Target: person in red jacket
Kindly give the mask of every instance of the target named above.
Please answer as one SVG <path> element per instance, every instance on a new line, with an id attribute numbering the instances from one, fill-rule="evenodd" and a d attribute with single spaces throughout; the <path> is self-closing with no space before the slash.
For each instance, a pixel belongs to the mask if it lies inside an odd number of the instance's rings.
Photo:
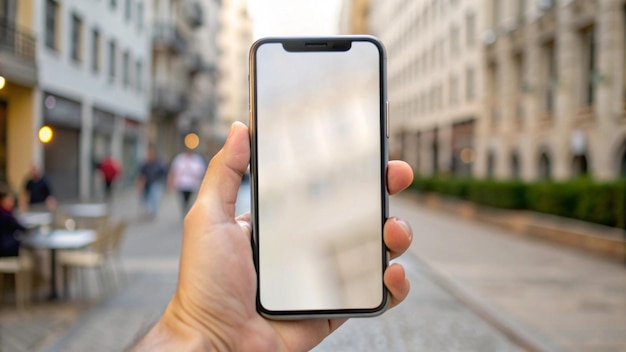
<path id="1" fill-rule="evenodd" d="M 110 155 L 108 155 L 99 163 L 98 168 L 101 173 L 105 183 L 105 195 L 106 199 L 110 199 L 112 191 L 112 186 L 114 182 L 119 176 L 121 174 L 122 170 L 120 163 L 114 158 Z"/>

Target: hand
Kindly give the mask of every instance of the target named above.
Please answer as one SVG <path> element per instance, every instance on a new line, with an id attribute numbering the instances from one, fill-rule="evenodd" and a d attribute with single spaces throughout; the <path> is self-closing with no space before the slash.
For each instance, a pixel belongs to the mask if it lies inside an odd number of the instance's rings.
<path id="1" fill-rule="evenodd" d="M 176 350 L 185 349 L 256 351 L 295 351 L 311 349 L 341 325 L 346 319 L 326 319 L 291 321 L 274 321 L 263 318 L 256 312 L 256 276 L 251 249 L 249 215 L 235 218 L 235 205 L 241 178 L 246 170 L 250 157 L 248 129 L 242 123 L 235 123 L 222 150 L 211 161 L 195 202 L 185 219 L 183 241 L 178 286 L 161 319 L 136 347 L 137 350 L 168 349 Z M 403 253 L 410 245 L 412 233 L 407 223 L 400 219 L 390 218 L 384 226 L 384 239 L 393 259 Z M 384 274 L 384 282 L 391 295 L 391 307 L 405 299 L 409 291 L 409 284 L 402 266 L 397 263 L 388 267 Z M 409 165 L 400 161 L 393 161 L 388 164 L 387 181 L 390 194 L 399 193 L 411 183 L 413 175 Z"/>

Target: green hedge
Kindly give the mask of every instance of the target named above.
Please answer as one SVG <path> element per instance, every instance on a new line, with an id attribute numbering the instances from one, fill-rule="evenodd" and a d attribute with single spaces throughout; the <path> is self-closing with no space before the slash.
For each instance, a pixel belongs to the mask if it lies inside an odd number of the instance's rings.
<path id="1" fill-rule="evenodd" d="M 415 178 L 413 185 L 414 189 L 425 192 L 433 192 L 468 200 L 482 205 L 510 209 L 524 209 L 578 219 L 601 224 L 623 228 L 626 220 L 626 180 L 599 183 L 588 179 L 582 179 L 563 182 L 548 182 L 526 183 L 518 181 L 501 181 L 464 179 L 445 177 L 435 178 Z"/>

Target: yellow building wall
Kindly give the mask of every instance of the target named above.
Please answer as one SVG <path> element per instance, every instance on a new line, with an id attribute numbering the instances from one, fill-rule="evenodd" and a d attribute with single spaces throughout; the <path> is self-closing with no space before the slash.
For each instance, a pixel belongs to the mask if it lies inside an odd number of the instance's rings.
<path id="1" fill-rule="evenodd" d="M 19 192 L 26 175 L 33 162 L 34 138 L 33 133 L 34 128 L 33 124 L 34 96 L 33 88 L 25 87 L 7 82 L 6 86 L 0 92 L 0 99 L 7 101 L 7 176 L 9 184 L 13 191 Z"/>

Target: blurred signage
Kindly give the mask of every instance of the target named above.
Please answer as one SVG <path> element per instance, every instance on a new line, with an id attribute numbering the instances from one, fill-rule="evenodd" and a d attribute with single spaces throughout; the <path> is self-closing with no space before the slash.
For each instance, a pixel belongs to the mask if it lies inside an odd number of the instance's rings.
<path id="1" fill-rule="evenodd" d="M 67 127 L 75 128 L 79 129 L 81 126 L 81 106 L 79 103 L 51 94 L 44 94 L 44 110 L 43 114 L 45 123 L 50 124 Z"/>
<path id="2" fill-rule="evenodd" d="M 105 111 L 100 109 L 93 109 L 93 129 L 99 133 L 108 134 L 113 134 L 115 121 L 115 117 L 114 114 Z"/>

